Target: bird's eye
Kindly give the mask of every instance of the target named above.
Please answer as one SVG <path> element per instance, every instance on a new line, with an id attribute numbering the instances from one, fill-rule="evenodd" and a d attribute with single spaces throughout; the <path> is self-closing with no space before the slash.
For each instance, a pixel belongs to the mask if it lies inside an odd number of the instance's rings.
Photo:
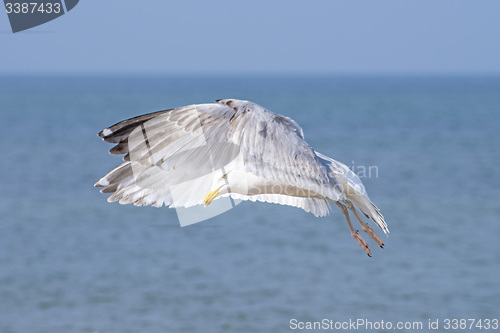
<path id="1" fill-rule="evenodd" d="M 225 173 L 222 177 L 222 179 L 227 179 L 228 175 L 226 174 Z"/>

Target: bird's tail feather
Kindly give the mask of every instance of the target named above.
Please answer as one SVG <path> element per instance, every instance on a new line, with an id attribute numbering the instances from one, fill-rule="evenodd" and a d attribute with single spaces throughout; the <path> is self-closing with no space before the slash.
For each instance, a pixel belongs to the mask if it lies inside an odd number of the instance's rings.
<path id="1" fill-rule="evenodd" d="M 372 220 L 383 230 L 386 235 L 389 234 L 389 230 L 384 218 L 377 206 L 371 202 L 367 195 L 361 195 L 356 195 L 347 196 L 361 212 L 366 216 Z"/>

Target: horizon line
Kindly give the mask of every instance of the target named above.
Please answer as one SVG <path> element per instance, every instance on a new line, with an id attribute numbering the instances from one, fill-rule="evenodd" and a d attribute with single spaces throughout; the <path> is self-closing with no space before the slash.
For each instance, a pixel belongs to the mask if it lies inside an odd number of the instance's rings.
<path id="1" fill-rule="evenodd" d="M 266 77 L 264 76 L 273 77 L 500 77 L 500 71 L 488 72 L 481 72 L 477 71 L 473 72 L 447 72 L 430 71 L 422 72 L 410 71 L 406 72 L 382 71 L 369 71 L 363 72 L 347 71 L 337 72 L 333 71 L 323 72 L 286 72 L 278 71 L 274 72 L 266 71 L 259 71 L 247 72 L 243 71 L 225 72 L 163 72 L 159 73 L 149 72 L 57 72 L 0 72 L 0 79 L 4 78 L 23 77 L 119 77 Z"/>

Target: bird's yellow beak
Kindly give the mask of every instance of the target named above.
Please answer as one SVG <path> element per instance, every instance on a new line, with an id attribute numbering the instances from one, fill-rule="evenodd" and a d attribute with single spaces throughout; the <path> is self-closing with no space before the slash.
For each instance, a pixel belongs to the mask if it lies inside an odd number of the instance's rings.
<path id="1" fill-rule="evenodd" d="M 219 195 L 219 191 L 222 186 L 216 190 L 212 192 L 211 190 L 204 198 L 204 207 L 205 207 L 211 204 L 212 201 Z"/>

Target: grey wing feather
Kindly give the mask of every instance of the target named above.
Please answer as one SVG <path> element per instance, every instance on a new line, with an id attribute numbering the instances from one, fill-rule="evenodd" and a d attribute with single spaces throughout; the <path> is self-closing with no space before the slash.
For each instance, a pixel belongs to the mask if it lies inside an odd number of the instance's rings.
<path id="1" fill-rule="evenodd" d="M 130 133 L 136 128 L 147 121 L 172 110 L 163 110 L 135 117 L 122 121 L 111 126 L 98 133 L 98 136 L 102 137 L 105 142 L 118 143 L 129 136 Z"/>
<path id="2" fill-rule="evenodd" d="M 254 103 L 248 102 L 239 107 L 240 116 L 239 121 L 244 129 L 238 141 L 245 156 L 245 166 L 248 172 L 267 179 L 272 179 L 279 183 L 291 185 L 317 193 L 332 200 L 339 200 L 343 196 L 334 179 L 329 176 L 327 168 L 319 161 L 313 150 L 304 139 L 302 129 L 290 118 L 275 114 Z"/>

